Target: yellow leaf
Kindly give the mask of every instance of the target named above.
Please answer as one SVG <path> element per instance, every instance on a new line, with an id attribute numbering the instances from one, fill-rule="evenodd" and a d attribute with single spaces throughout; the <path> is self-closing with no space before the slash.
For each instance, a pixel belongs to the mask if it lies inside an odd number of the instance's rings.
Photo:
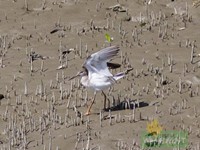
<path id="1" fill-rule="evenodd" d="M 148 123 L 147 124 L 147 131 L 149 134 L 156 135 L 160 134 L 162 130 L 162 128 L 159 123 L 157 119 L 154 119 L 152 122 Z"/>
<path id="2" fill-rule="evenodd" d="M 111 38 L 109 34 L 108 35 L 106 32 L 105 37 L 108 42 L 111 42 Z"/>

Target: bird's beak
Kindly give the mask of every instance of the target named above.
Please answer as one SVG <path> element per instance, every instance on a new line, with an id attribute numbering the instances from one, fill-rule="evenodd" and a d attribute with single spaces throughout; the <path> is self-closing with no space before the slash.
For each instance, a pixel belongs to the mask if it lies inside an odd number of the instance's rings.
<path id="1" fill-rule="evenodd" d="M 69 81 L 81 75 L 79 74 L 81 73 L 77 73 L 76 75 L 68 79 L 68 81 Z"/>

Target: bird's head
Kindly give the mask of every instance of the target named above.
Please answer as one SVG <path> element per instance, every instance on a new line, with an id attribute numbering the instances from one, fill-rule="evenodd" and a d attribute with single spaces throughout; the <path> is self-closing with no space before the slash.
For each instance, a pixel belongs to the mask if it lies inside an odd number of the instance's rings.
<path id="1" fill-rule="evenodd" d="M 76 75 L 70 78 L 69 80 L 71 80 L 77 77 L 82 77 L 87 75 L 87 73 L 84 69 L 83 71 L 79 71 Z"/>

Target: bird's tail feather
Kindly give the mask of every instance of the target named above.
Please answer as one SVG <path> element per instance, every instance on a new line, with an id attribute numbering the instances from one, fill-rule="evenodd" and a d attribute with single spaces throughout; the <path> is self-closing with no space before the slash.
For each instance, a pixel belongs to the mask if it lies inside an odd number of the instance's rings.
<path id="1" fill-rule="evenodd" d="M 129 68 L 123 72 L 118 73 L 113 76 L 113 77 L 116 81 L 122 78 L 127 74 L 129 74 L 127 73 L 133 70 L 133 68 Z"/>
<path id="2" fill-rule="evenodd" d="M 125 73 L 123 72 L 122 72 L 115 74 L 113 77 L 116 81 L 124 77 L 125 75 Z"/>

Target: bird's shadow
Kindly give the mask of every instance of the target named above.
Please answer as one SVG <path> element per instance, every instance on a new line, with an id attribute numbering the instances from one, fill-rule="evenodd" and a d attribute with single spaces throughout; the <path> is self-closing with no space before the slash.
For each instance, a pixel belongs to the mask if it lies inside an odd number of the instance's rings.
<path id="1" fill-rule="evenodd" d="M 125 100 L 117 104 L 112 104 L 114 105 L 109 108 L 104 109 L 104 111 L 109 111 L 109 110 L 113 111 L 124 110 L 129 109 L 133 109 L 145 107 L 149 106 L 150 105 L 146 102 L 142 101 L 143 102 L 139 102 L 136 100 Z"/>

